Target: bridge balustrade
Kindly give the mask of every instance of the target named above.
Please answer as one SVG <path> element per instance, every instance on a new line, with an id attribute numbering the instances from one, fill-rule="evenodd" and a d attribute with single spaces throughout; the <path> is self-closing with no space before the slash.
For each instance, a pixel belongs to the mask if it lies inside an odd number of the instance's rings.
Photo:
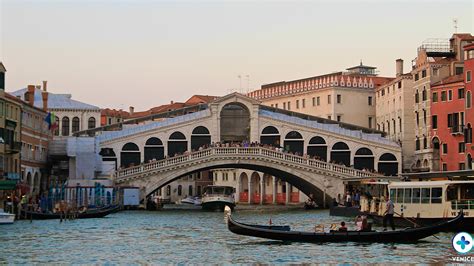
<path id="1" fill-rule="evenodd" d="M 120 181 L 141 173 L 156 170 L 170 166 L 175 166 L 184 163 L 212 157 L 212 156 L 243 155 L 252 155 L 256 157 L 264 157 L 276 159 L 295 164 L 308 166 L 352 177 L 365 178 L 377 177 L 381 175 L 363 171 L 341 165 L 332 164 L 327 162 L 311 159 L 296 155 L 286 153 L 263 147 L 214 147 L 211 148 L 179 156 L 168 158 L 158 161 L 154 161 L 137 166 L 124 169 L 120 169 L 115 173 L 116 181 Z"/>

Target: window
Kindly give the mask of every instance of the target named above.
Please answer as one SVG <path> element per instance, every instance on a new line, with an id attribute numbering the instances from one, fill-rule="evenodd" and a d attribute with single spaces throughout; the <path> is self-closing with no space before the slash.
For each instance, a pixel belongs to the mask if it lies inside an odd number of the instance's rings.
<path id="1" fill-rule="evenodd" d="M 448 101 L 451 101 L 453 97 L 453 95 L 452 90 L 449 90 L 448 93 Z"/>
<path id="2" fill-rule="evenodd" d="M 459 170 L 466 170 L 465 165 L 465 163 L 459 163 Z"/>
<path id="3" fill-rule="evenodd" d="M 453 123 L 453 114 L 448 114 L 447 117 L 447 123 L 448 127 L 452 127 L 454 126 Z"/>
<path id="4" fill-rule="evenodd" d="M 425 78 L 426 76 L 426 72 L 427 74 L 426 70 L 422 70 L 422 78 Z"/>
<path id="5" fill-rule="evenodd" d="M 108 118 L 108 123 L 109 125 L 112 124 L 112 118 Z"/>
<path id="6" fill-rule="evenodd" d="M 402 87 L 402 82 L 400 81 L 396 84 L 398 84 L 398 88 L 401 89 Z"/>
<path id="7" fill-rule="evenodd" d="M 466 108 L 471 108 L 471 92 L 469 91 L 467 91 L 466 96 Z"/>
<path id="8" fill-rule="evenodd" d="M 402 118 L 401 117 L 397 118 L 399 119 L 399 129 L 401 133 L 402 131 Z"/>
<path id="9" fill-rule="evenodd" d="M 458 99 L 464 99 L 465 97 L 465 89 L 463 88 L 459 88 L 458 91 Z"/>
<path id="10" fill-rule="evenodd" d="M 369 96 L 368 99 L 368 105 L 371 106 L 372 106 L 372 96 Z"/>
<path id="11" fill-rule="evenodd" d="M 416 150 L 420 150 L 420 141 L 418 137 L 415 142 L 415 148 Z"/>
<path id="12" fill-rule="evenodd" d="M 412 189 L 413 188 L 405 188 L 404 191 L 404 203 L 411 203 Z"/>
<path id="13" fill-rule="evenodd" d="M 305 99 L 302 99 L 302 108 L 305 108 Z"/>
<path id="14" fill-rule="evenodd" d="M 465 151 L 465 143 L 463 142 L 459 142 L 458 145 L 458 149 L 459 153 L 464 153 Z"/>
<path id="15" fill-rule="evenodd" d="M 446 101 L 446 97 L 447 99 L 446 95 L 446 91 L 442 91 L 441 94 L 441 101 Z"/>
<path id="16" fill-rule="evenodd" d="M 331 95 L 328 95 L 328 104 L 331 104 Z"/>
<path id="17" fill-rule="evenodd" d="M 419 94 L 418 90 L 416 90 L 415 95 L 415 103 L 419 103 Z"/>
<path id="18" fill-rule="evenodd" d="M 455 67 L 455 72 L 456 74 L 454 75 L 459 75 L 463 73 L 464 72 L 464 68 L 462 67 Z"/>
<path id="19" fill-rule="evenodd" d="M 420 188 L 413 188 L 412 197 L 412 203 L 416 203 L 419 204 L 420 202 L 421 196 L 421 192 Z"/>
<path id="20" fill-rule="evenodd" d="M 437 92 L 433 92 L 432 96 L 432 100 L 433 104 L 434 102 L 438 102 L 438 93 Z"/>
<path id="21" fill-rule="evenodd" d="M 288 100 L 287 105 L 288 110 L 291 110 L 290 106 L 290 102 Z"/>
<path id="22" fill-rule="evenodd" d="M 54 134 L 55 136 L 59 136 L 59 118 L 57 117 L 55 117 L 55 122 L 54 126 L 55 124 Z"/>
<path id="23" fill-rule="evenodd" d="M 382 89 L 381 94 L 383 97 L 385 94 L 385 89 Z"/>
<path id="24" fill-rule="evenodd" d="M 340 122 L 341 122 L 341 115 L 337 115 L 337 121 Z"/>
<path id="25" fill-rule="evenodd" d="M 287 110 L 286 109 L 286 102 L 284 102 L 283 105 L 283 109 Z"/>
<path id="26" fill-rule="evenodd" d="M 418 127 L 419 125 L 419 113 L 418 112 L 414 112 L 416 113 L 416 123 Z"/>
<path id="27" fill-rule="evenodd" d="M 278 108 L 278 103 L 276 103 L 275 106 L 275 108 Z"/>
<path id="28" fill-rule="evenodd" d="M 296 100 L 296 109 L 299 109 L 299 100 Z"/>
<path id="29" fill-rule="evenodd" d="M 404 189 L 402 188 L 398 188 L 397 191 L 397 201 L 395 202 L 399 203 L 403 203 L 404 195 Z"/>
<path id="30" fill-rule="evenodd" d="M 67 117 L 63 117 L 62 120 L 62 136 L 69 136 L 69 128 L 70 130 L 69 122 L 69 118 Z"/>
<path id="31" fill-rule="evenodd" d="M 96 121 L 94 117 L 90 117 L 88 120 L 88 129 L 92 129 L 96 127 Z"/>
<path id="32" fill-rule="evenodd" d="M 430 201 L 430 188 L 422 188 L 421 191 L 421 203 L 429 203 Z"/>
<path id="33" fill-rule="evenodd" d="M 423 139 L 423 148 L 426 149 L 428 148 L 427 143 L 427 139 L 425 136 Z"/>
<path id="34" fill-rule="evenodd" d="M 427 92 L 425 88 L 424 88 L 422 92 L 422 100 L 425 101 L 427 100 Z"/>
<path id="35" fill-rule="evenodd" d="M 74 117 L 72 120 L 72 132 L 74 133 L 80 130 L 80 122 L 78 117 Z"/>
<path id="36" fill-rule="evenodd" d="M 425 109 L 423 109 L 423 118 L 424 124 L 426 127 L 427 114 Z"/>
<path id="37" fill-rule="evenodd" d="M 331 115 L 329 115 L 328 118 L 330 121 L 332 119 Z"/>
<path id="38" fill-rule="evenodd" d="M 390 196 L 389 196 L 392 201 L 395 202 L 396 202 L 396 189 L 390 189 Z"/>
<path id="39" fill-rule="evenodd" d="M 442 171 L 448 171 L 447 165 L 448 164 L 444 163 L 442 165 Z"/>
<path id="40" fill-rule="evenodd" d="M 313 107 L 316 106 L 316 98 L 314 97 L 312 97 L 312 105 Z"/>
<path id="41" fill-rule="evenodd" d="M 342 100 L 342 97 L 339 93 L 337 96 L 337 103 L 340 104 L 341 104 Z"/>
<path id="42" fill-rule="evenodd" d="M 431 203 L 441 203 L 442 201 L 442 188 L 438 187 L 433 187 L 435 188 L 431 188 Z"/>
<path id="43" fill-rule="evenodd" d="M 320 98 L 318 95 L 317 100 L 317 106 L 321 105 L 320 104 Z"/>
<path id="44" fill-rule="evenodd" d="M 443 154 L 447 154 L 448 152 L 448 147 L 447 143 L 443 143 L 442 146 L 443 150 Z"/>
<path id="45" fill-rule="evenodd" d="M 419 75 L 420 74 L 416 73 L 414 78 L 415 80 L 415 81 L 419 80 Z"/>
<path id="46" fill-rule="evenodd" d="M 439 72 L 439 70 L 437 69 L 433 69 L 433 76 L 438 76 Z"/>
<path id="47" fill-rule="evenodd" d="M 466 82 L 471 82 L 471 71 L 467 71 L 466 74 Z"/>
<path id="48" fill-rule="evenodd" d="M 372 128 L 372 117 L 368 117 L 368 127 L 371 128 Z"/>
<path id="49" fill-rule="evenodd" d="M 432 118 L 432 127 L 433 129 L 437 129 L 437 115 L 433 115 Z"/>

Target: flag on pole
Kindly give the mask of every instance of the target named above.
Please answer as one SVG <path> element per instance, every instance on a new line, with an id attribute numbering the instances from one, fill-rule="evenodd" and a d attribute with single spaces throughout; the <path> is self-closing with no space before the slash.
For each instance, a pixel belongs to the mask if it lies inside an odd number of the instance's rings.
<path id="1" fill-rule="evenodd" d="M 48 129 L 51 130 L 53 130 L 57 128 L 58 126 L 56 122 L 56 117 L 54 113 L 48 112 L 47 116 L 45 117 L 45 121 L 48 125 Z"/>

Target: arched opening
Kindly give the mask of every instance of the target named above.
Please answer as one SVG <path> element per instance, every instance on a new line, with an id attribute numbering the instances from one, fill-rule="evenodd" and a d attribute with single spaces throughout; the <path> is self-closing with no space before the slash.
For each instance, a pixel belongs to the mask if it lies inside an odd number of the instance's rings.
<path id="1" fill-rule="evenodd" d="M 304 147 L 304 141 L 302 136 L 299 132 L 295 131 L 290 131 L 285 137 L 284 143 L 284 147 L 285 151 L 296 154 L 303 155 Z"/>
<path id="2" fill-rule="evenodd" d="M 140 163 L 140 154 L 139 147 L 134 143 L 129 142 L 124 145 L 121 152 L 121 167 L 125 167 L 126 168 L 132 166 L 141 164 Z"/>
<path id="3" fill-rule="evenodd" d="M 415 165 L 417 169 L 418 168 L 421 168 L 421 160 L 417 160 Z"/>
<path id="4" fill-rule="evenodd" d="M 465 131 L 464 137 L 465 139 L 465 143 L 472 143 L 472 127 L 470 123 L 468 123 L 466 128 Z"/>
<path id="5" fill-rule="evenodd" d="M 239 179 L 240 181 L 240 187 L 239 202 L 243 202 L 247 203 L 249 200 L 249 188 L 248 183 L 249 185 L 249 180 L 247 174 L 244 172 L 243 171 L 240 175 Z"/>
<path id="6" fill-rule="evenodd" d="M 74 117 L 72 120 L 72 133 L 78 132 L 80 129 L 80 121 L 78 117 Z"/>
<path id="7" fill-rule="evenodd" d="M 307 149 L 307 154 L 314 157 L 318 160 L 327 161 L 327 146 L 326 141 L 321 137 L 317 136 L 310 139 Z"/>
<path id="8" fill-rule="evenodd" d="M 102 165 L 103 169 L 105 167 L 102 172 L 110 173 L 116 170 L 117 168 L 117 158 L 113 148 L 101 148 L 101 150 L 98 154 L 102 156 L 103 166 Z"/>
<path id="9" fill-rule="evenodd" d="M 178 131 L 176 131 L 170 135 L 168 142 L 168 157 L 172 157 L 183 154 L 187 149 L 187 143 L 186 138 L 184 134 Z"/>
<path id="10" fill-rule="evenodd" d="M 190 196 L 194 196 L 193 193 L 193 187 L 194 186 L 190 185 L 188 187 L 188 195 Z"/>
<path id="11" fill-rule="evenodd" d="M 429 164 L 427 159 L 424 159 L 423 163 L 423 167 L 426 168 L 428 168 Z"/>
<path id="12" fill-rule="evenodd" d="M 248 109 L 243 105 L 239 103 L 229 103 L 224 106 L 220 114 L 220 138 L 222 143 L 229 142 L 241 142 L 250 139 L 250 113 Z"/>
<path id="13" fill-rule="evenodd" d="M 356 151 L 354 158 L 354 167 L 355 169 L 364 170 L 362 169 L 373 170 L 374 168 L 374 156 L 371 150 L 367 148 L 361 148 Z"/>
<path id="14" fill-rule="evenodd" d="M 148 162 L 152 160 L 160 160 L 164 158 L 164 147 L 162 141 L 158 138 L 154 137 L 150 137 L 146 142 L 144 148 L 144 162 Z"/>
<path id="15" fill-rule="evenodd" d="M 197 151 L 200 147 L 209 146 L 211 142 L 211 136 L 209 130 L 205 127 L 201 126 L 197 126 L 192 132 L 191 139 L 191 148 L 193 151 Z"/>
<path id="16" fill-rule="evenodd" d="M 40 184 L 40 180 L 38 172 L 37 171 L 34 175 L 34 179 L 32 192 L 35 194 L 37 194 L 39 190 Z"/>
<path id="17" fill-rule="evenodd" d="M 394 155 L 390 153 L 384 153 L 379 159 L 378 168 L 378 172 L 382 173 L 386 176 L 394 176 L 398 174 L 398 162 L 395 155 Z M 418 161 L 417 161 L 417 165 L 422 163 Z"/>
<path id="18" fill-rule="evenodd" d="M 261 177 L 260 176 L 257 172 L 253 172 L 251 176 L 251 187 L 252 191 L 251 196 L 251 202 L 257 204 L 261 203 L 260 202 L 261 196 L 261 190 L 260 181 Z"/>
<path id="19" fill-rule="evenodd" d="M 439 153 L 440 146 L 440 142 L 438 137 L 435 137 L 432 139 L 433 149 L 438 151 Z"/>
<path id="20" fill-rule="evenodd" d="M 94 117 L 90 117 L 88 120 L 88 129 L 92 129 L 96 127 L 96 119 Z"/>
<path id="21" fill-rule="evenodd" d="M 69 134 L 70 130 L 69 132 L 70 127 L 69 122 L 69 118 L 66 116 L 62 118 L 62 133 L 61 131 L 62 136 L 69 136 Z"/>
<path id="22" fill-rule="evenodd" d="M 347 144 L 343 142 L 338 142 L 333 145 L 331 152 L 331 162 L 338 164 L 342 164 L 346 166 L 350 166 L 350 150 Z"/>
<path id="23" fill-rule="evenodd" d="M 260 138 L 260 143 L 273 146 L 276 147 L 280 147 L 280 134 L 277 128 L 276 128 L 272 126 L 267 126 L 262 130 Z"/>

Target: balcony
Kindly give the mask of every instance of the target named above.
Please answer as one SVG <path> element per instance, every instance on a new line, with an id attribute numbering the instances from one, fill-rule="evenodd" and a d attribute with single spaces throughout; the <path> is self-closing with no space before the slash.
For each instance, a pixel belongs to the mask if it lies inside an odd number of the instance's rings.
<path id="1" fill-rule="evenodd" d="M 10 143 L 6 143 L 5 148 L 8 153 L 19 153 L 21 151 L 22 143 L 23 142 L 14 142 Z"/>

